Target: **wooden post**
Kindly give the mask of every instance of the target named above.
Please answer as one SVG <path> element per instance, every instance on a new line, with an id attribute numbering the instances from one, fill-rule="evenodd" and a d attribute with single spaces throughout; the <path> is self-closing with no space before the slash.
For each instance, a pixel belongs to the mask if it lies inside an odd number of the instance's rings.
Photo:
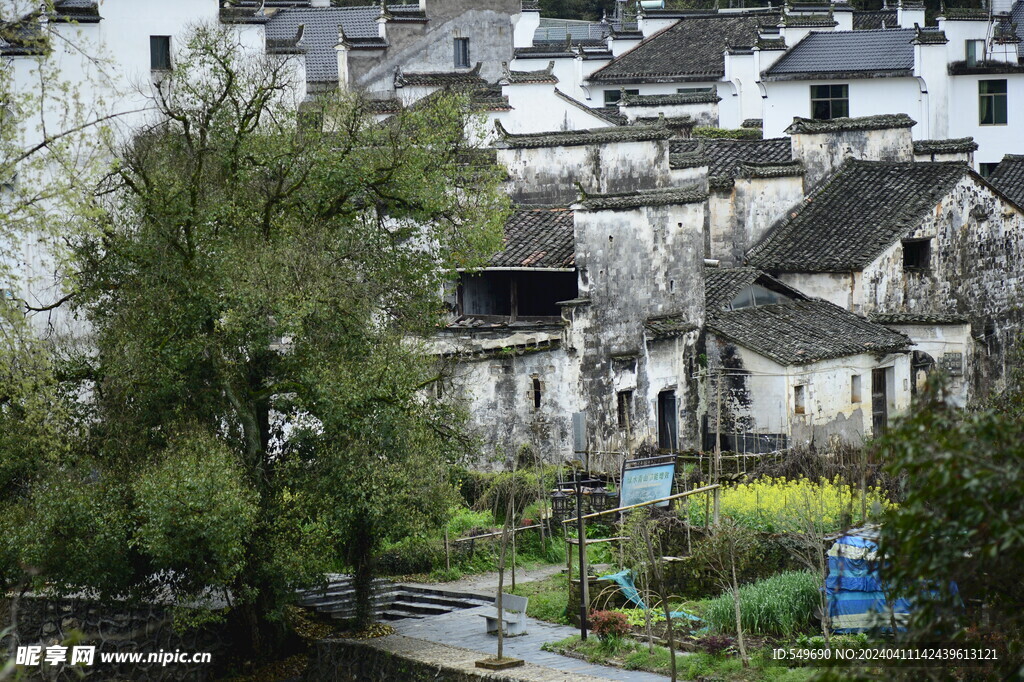
<path id="1" fill-rule="evenodd" d="M 577 529 L 579 544 L 580 607 L 580 624 L 581 640 L 587 640 L 587 628 L 588 586 L 586 560 L 586 541 L 584 519 L 582 512 L 582 482 L 577 475 L 576 484 L 577 514 Z"/>
<path id="2" fill-rule="evenodd" d="M 444 532 L 444 545 L 446 561 L 446 571 L 450 572 L 450 560 L 449 539 L 447 527 L 445 527 Z"/>
<path id="3" fill-rule="evenodd" d="M 721 468 L 721 421 L 722 389 L 721 385 L 722 379 L 722 373 L 719 367 L 717 379 L 717 401 L 716 428 L 714 476 L 713 484 L 720 484 Z M 713 494 L 713 514 L 714 524 L 717 528 L 720 522 L 720 488 L 716 488 Z"/>

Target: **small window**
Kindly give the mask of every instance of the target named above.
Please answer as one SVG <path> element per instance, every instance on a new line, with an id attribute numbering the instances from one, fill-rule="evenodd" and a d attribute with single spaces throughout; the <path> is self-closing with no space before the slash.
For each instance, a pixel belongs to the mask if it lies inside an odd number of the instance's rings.
<path id="1" fill-rule="evenodd" d="M 985 60 L 985 40 L 965 40 L 965 60 L 968 66 L 973 66 Z"/>
<path id="2" fill-rule="evenodd" d="M 171 69 L 170 36 L 150 36 L 151 69 L 165 71 Z"/>
<path id="3" fill-rule="evenodd" d="M 851 375 L 851 403 L 856 404 L 861 402 L 861 375 Z"/>
<path id="4" fill-rule="evenodd" d="M 621 99 L 623 94 L 631 96 L 639 95 L 639 89 L 627 89 L 625 90 L 608 90 L 604 91 L 604 106 L 612 106 L 618 103 Z"/>
<path id="5" fill-rule="evenodd" d="M 454 38 L 454 60 L 455 68 L 470 68 L 470 59 L 469 38 Z"/>
<path id="6" fill-rule="evenodd" d="M 849 116 L 849 102 L 848 85 L 843 84 L 839 85 L 814 85 L 810 87 L 811 99 L 811 118 L 819 120 L 826 120 Z"/>
<path id="7" fill-rule="evenodd" d="M 930 266 L 930 239 L 920 239 L 916 240 L 907 240 L 903 242 L 903 262 L 904 270 L 927 270 Z"/>
<path id="8" fill-rule="evenodd" d="M 709 92 L 709 88 L 689 87 L 684 87 L 682 88 L 677 88 L 677 94 L 703 94 Z"/>
<path id="9" fill-rule="evenodd" d="M 1007 125 L 1008 110 L 1007 105 L 1007 80 L 1002 79 L 998 80 L 979 80 L 979 119 L 980 125 Z"/>
<path id="10" fill-rule="evenodd" d="M 631 390 L 617 392 L 617 403 L 618 427 L 622 429 L 626 429 L 631 428 L 633 412 L 633 396 L 634 392 Z"/>
<path id="11" fill-rule="evenodd" d="M 988 179 L 992 174 L 995 170 L 999 163 L 1000 162 L 983 162 L 979 164 L 979 173 L 983 178 Z"/>
<path id="12" fill-rule="evenodd" d="M 535 410 L 539 410 L 541 406 L 542 390 L 542 386 L 541 382 L 537 376 L 532 377 L 532 390 L 533 406 Z"/>
<path id="13" fill-rule="evenodd" d="M 802 385 L 794 386 L 794 412 L 797 414 L 806 414 L 806 386 Z"/>

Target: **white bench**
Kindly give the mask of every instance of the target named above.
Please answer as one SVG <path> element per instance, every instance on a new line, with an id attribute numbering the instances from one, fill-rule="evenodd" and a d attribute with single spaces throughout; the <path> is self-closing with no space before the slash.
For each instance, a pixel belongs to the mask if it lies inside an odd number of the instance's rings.
<path id="1" fill-rule="evenodd" d="M 526 613 L 528 598 L 520 596 L 502 593 L 503 613 L 499 614 L 496 607 L 492 613 L 477 614 L 486 619 L 486 633 L 496 633 L 501 621 L 504 633 L 511 636 L 526 634 Z"/>

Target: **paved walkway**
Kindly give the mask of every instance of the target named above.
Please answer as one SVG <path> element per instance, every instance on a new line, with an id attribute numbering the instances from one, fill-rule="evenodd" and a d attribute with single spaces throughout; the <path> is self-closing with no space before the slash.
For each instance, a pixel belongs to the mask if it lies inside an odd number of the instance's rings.
<path id="1" fill-rule="evenodd" d="M 481 574 L 471 575 L 455 581 L 432 583 L 419 583 L 403 582 L 402 584 L 431 588 L 485 594 L 495 598 L 497 593 L 498 577 L 498 572 L 490 572 Z M 549 565 L 541 565 L 528 570 L 517 566 L 516 575 L 517 584 L 542 580 L 566 570 L 563 564 L 551 564 Z M 509 591 L 511 587 L 511 570 L 507 570 L 504 579 L 505 592 Z"/>
<path id="2" fill-rule="evenodd" d="M 567 626 L 556 625 L 528 618 L 527 635 L 506 638 L 504 644 L 504 655 L 519 658 L 530 663 L 571 674 L 627 682 L 663 682 L 667 677 L 643 672 L 622 670 L 610 667 L 591 664 L 584 661 L 540 650 L 543 643 L 557 641 L 578 633 L 577 629 Z M 497 636 L 486 634 L 484 619 L 479 614 L 493 612 L 493 607 L 479 607 L 418 619 L 399 620 L 391 623 L 400 635 L 484 653 L 492 656 L 496 654 Z"/>

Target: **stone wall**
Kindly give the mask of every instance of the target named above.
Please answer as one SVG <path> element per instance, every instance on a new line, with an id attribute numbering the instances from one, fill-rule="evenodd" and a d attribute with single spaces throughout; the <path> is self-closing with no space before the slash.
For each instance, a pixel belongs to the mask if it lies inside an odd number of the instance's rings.
<path id="1" fill-rule="evenodd" d="M 160 605 L 105 605 L 90 599 L 51 599 L 36 597 L 23 597 L 15 601 L 6 597 L 0 600 L 0 630 L 12 622 L 12 604 L 14 608 L 17 643 L 23 646 L 42 646 L 44 655 L 46 646 L 96 646 L 93 666 L 45 665 L 28 669 L 33 679 L 58 680 L 78 680 L 83 678 L 97 680 L 123 679 L 140 680 L 212 680 L 222 669 L 230 646 L 223 628 L 207 627 L 179 633 L 173 629 L 171 608 Z M 184 653 L 210 652 L 212 662 L 203 664 L 170 663 L 163 667 L 158 663 L 130 664 L 101 663 L 100 655 L 104 653 L 153 653 L 180 651 Z M 0 639 L 0 649 L 6 649 L 12 644 L 10 636 Z"/>

